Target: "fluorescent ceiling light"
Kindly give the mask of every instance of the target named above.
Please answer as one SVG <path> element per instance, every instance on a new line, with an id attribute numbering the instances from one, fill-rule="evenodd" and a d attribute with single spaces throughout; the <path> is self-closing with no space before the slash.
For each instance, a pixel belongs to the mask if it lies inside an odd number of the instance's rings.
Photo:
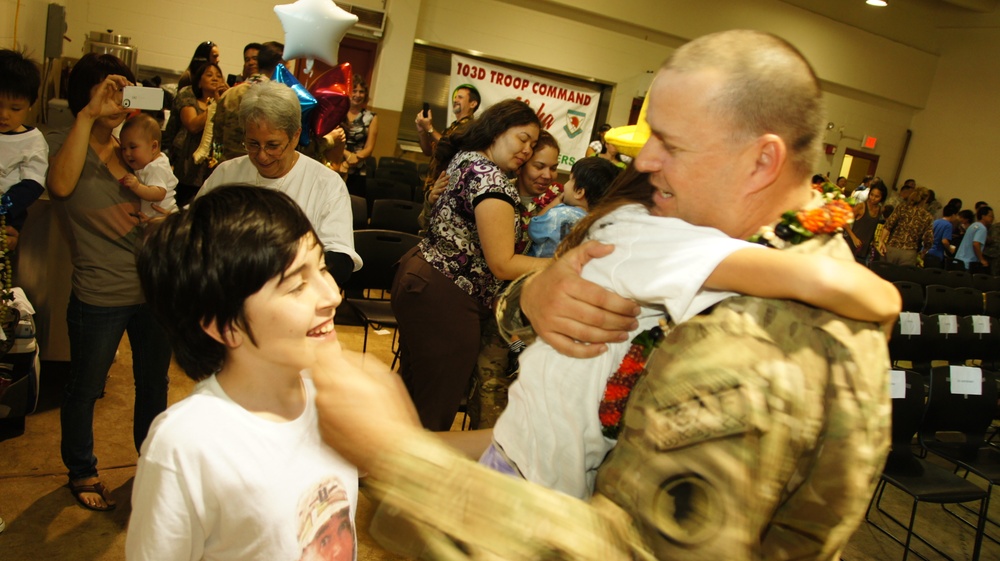
<path id="1" fill-rule="evenodd" d="M 866 4 L 879 7 L 883 7 L 887 6 L 887 4 L 886 0 L 866 0 Z"/>

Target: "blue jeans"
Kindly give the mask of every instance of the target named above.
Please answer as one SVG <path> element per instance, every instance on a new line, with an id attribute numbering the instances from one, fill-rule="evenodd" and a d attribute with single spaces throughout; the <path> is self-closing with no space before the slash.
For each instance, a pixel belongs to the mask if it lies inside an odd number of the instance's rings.
<path id="1" fill-rule="evenodd" d="M 166 334 L 146 304 L 116 307 L 93 306 L 82 302 L 73 294 L 70 299 L 67 311 L 71 357 L 70 380 L 66 386 L 61 412 L 61 425 L 62 433 L 61 452 L 71 480 L 91 477 L 97 474 L 97 459 L 94 455 L 93 422 L 95 402 L 102 395 L 108 373 L 123 334 L 127 331 L 133 355 L 133 372 L 136 391 L 133 424 L 134 443 L 138 451 L 154 418 L 166 408 L 169 364 L 171 353 Z"/>

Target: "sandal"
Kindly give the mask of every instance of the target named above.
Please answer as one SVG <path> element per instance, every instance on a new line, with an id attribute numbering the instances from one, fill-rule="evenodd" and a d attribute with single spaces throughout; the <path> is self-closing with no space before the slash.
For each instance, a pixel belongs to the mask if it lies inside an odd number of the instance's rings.
<path id="1" fill-rule="evenodd" d="M 110 491 L 99 481 L 92 484 L 75 484 L 70 480 L 68 487 L 80 505 L 87 509 L 97 511 L 110 511 L 115 509 L 117 505 L 112 499 Z M 89 504 L 80 496 L 84 493 L 90 493 L 99 495 L 107 505 L 103 507 Z"/>

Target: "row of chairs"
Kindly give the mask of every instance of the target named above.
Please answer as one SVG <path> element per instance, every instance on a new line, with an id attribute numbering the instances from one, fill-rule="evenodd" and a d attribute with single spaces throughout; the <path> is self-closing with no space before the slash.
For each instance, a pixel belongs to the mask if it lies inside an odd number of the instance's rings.
<path id="1" fill-rule="evenodd" d="M 884 279 L 890 282 L 902 281 L 911 282 L 922 286 L 941 285 L 957 288 L 967 287 L 976 289 L 982 292 L 1000 291 L 1000 277 L 986 274 L 972 274 L 964 270 L 947 270 L 936 268 L 925 268 L 913 266 L 904 266 L 892 264 L 884 261 L 877 261 L 870 264 L 870 269 Z"/>
<path id="2" fill-rule="evenodd" d="M 936 360 L 960 364 L 976 361 L 985 364 L 994 365 L 1000 361 L 1000 318 L 980 315 L 959 316 L 950 314 L 924 314 L 904 311 L 896 323 L 888 345 L 890 357 L 893 363 L 908 362 L 915 365 L 928 365 Z"/>
<path id="3" fill-rule="evenodd" d="M 412 201 L 418 203 L 423 203 L 424 193 L 423 184 L 414 185 L 377 177 L 366 178 L 365 197 L 369 202 L 369 209 L 375 200 L 382 199 L 391 199 Z"/>
<path id="4" fill-rule="evenodd" d="M 1000 449 L 994 448 L 985 437 L 997 412 L 998 386 L 1000 382 L 996 373 L 976 368 L 943 366 L 931 369 L 926 377 L 912 371 L 895 371 L 893 383 L 895 387 L 892 411 L 892 445 L 889 457 L 866 513 L 866 521 L 904 547 L 904 561 L 911 551 L 912 538 L 916 538 L 941 555 L 948 556 L 913 530 L 918 506 L 922 502 L 942 505 L 946 511 L 974 529 L 973 560 L 979 560 L 983 536 L 992 538 L 986 534 L 989 506 L 993 486 L 1000 482 Z M 905 524 L 882 507 L 882 497 L 889 484 L 912 497 L 909 519 Z M 870 517 L 873 506 L 888 519 L 906 530 L 905 539 L 900 539 Z M 976 515 L 975 523 L 947 508 L 946 504 L 955 504 Z M 955 466 L 951 471 L 925 459 L 929 452 Z M 986 482 L 985 490 L 967 479 L 972 473 Z M 913 454 L 913 435 L 918 435 L 919 453 Z M 979 502 L 978 509 L 969 508 L 967 503 Z"/>
<path id="5" fill-rule="evenodd" d="M 944 285 L 927 285 L 926 287 L 910 281 L 894 281 L 893 283 L 900 292 L 904 311 L 928 314 L 948 313 L 956 315 L 986 315 L 1000 318 L 1000 291 L 983 292 L 975 288 L 969 287 L 962 287 L 956 288 Z"/>

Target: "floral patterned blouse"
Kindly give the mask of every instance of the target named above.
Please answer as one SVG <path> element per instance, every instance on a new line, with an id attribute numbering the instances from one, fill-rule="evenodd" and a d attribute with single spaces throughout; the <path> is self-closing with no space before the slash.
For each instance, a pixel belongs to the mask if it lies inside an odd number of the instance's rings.
<path id="1" fill-rule="evenodd" d="M 488 267 L 483 253 L 474 215 L 475 206 L 487 198 L 497 198 L 510 204 L 515 210 L 512 221 L 516 253 L 523 253 L 525 246 L 521 230 L 518 208 L 519 197 L 517 189 L 496 164 L 477 152 L 458 152 L 448 165 L 447 173 L 451 179 L 447 189 L 436 202 L 431 213 L 427 236 L 419 245 L 424 259 L 484 306 L 490 307 L 506 282 L 495 277 Z"/>

